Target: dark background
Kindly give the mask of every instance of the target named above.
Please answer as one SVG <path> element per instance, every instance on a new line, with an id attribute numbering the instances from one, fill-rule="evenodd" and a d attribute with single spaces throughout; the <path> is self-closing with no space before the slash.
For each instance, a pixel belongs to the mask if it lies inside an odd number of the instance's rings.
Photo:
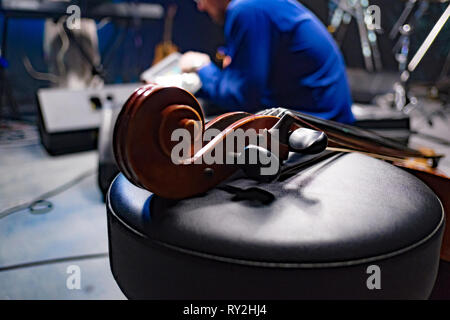
<path id="1" fill-rule="evenodd" d="M 162 40 L 163 20 L 142 22 L 139 26 L 126 27 L 113 23 L 109 23 L 98 31 L 100 51 L 102 58 L 108 57 L 106 67 L 106 83 L 136 82 L 142 71 L 149 67 L 153 59 L 155 45 Z M 8 50 L 7 57 L 9 64 L 7 75 L 13 89 L 13 94 L 19 105 L 21 114 L 34 114 L 36 111 L 34 95 L 38 88 L 50 86 L 48 82 L 36 80 L 29 76 L 22 63 L 23 56 L 27 54 L 36 70 L 43 72 L 47 71 L 42 48 L 44 21 L 36 19 L 11 19 L 9 23 L 8 36 Z M 165 5 L 176 3 L 178 7 L 173 30 L 173 41 L 182 51 L 193 50 L 203 51 L 213 55 L 218 47 L 224 43 L 221 27 L 214 25 L 206 14 L 197 11 L 194 1 L 186 0 L 160 1 L 140 1 Z M 425 57 L 421 65 L 413 75 L 414 80 L 424 82 L 435 81 L 441 72 L 450 48 L 450 24 L 448 22 Z M 386 70 L 395 71 L 397 67 L 392 50 L 393 43 L 388 37 L 388 33 L 403 9 L 404 1 L 398 0 L 372 0 L 369 4 L 375 4 L 381 7 L 381 23 L 385 33 L 378 36 L 383 62 Z M 349 67 L 364 68 L 356 25 L 352 22 L 342 47 L 346 62 Z M 447 4 L 432 4 L 427 13 L 420 21 L 415 34 L 412 39 L 411 50 L 414 53 L 444 10 Z M 317 14 L 325 24 L 328 20 L 328 0 L 301 0 L 304 4 Z M 108 50 L 115 39 L 123 33 L 124 39 L 120 46 L 113 51 Z M 82 11 L 88 9 L 87 0 L 79 0 Z M 0 14 L 0 23 L 4 19 Z"/>
<path id="2" fill-rule="evenodd" d="M 400 16 L 403 10 L 406 1 L 400 0 L 370 0 L 370 5 L 378 5 L 381 9 L 381 26 L 383 30 L 383 34 L 378 34 L 378 42 L 381 52 L 383 65 L 386 70 L 397 71 L 398 65 L 392 52 L 395 42 L 389 39 L 389 34 L 393 26 Z M 450 22 L 447 22 L 430 49 L 413 75 L 413 80 L 426 82 L 431 81 L 436 81 L 440 74 L 450 49 Z M 416 26 L 415 34 L 411 38 L 411 55 L 416 52 L 432 28 L 444 11 L 448 3 L 437 4 L 431 4 L 428 10 Z M 357 27 L 353 19 L 349 28 L 341 49 L 342 49 L 347 65 L 351 67 L 364 68 L 364 63 L 360 48 L 359 35 L 357 31 Z M 328 20 L 328 1 L 314 0 L 301 0 L 300 2 L 311 9 L 325 24 Z"/>

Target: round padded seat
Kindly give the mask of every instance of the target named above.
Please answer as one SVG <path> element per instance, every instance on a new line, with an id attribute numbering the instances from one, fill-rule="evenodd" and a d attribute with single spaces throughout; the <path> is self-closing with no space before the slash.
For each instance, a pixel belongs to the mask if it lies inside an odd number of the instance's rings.
<path id="1" fill-rule="evenodd" d="M 131 184 L 123 175 L 119 174 L 111 186 L 107 196 L 107 201 L 110 265 L 117 283 L 128 298 L 168 299 L 427 299 L 431 293 L 437 273 L 444 222 L 444 213 L 439 199 L 424 183 L 406 172 L 385 162 L 357 154 L 340 154 L 310 166 L 291 176 L 269 184 L 264 184 L 242 178 L 227 183 L 227 187 L 214 189 L 203 195 L 178 201 L 164 199 Z M 368 285 L 379 280 L 379 288 Z M 167 183 L 179 183 L 168 178 Z"/>

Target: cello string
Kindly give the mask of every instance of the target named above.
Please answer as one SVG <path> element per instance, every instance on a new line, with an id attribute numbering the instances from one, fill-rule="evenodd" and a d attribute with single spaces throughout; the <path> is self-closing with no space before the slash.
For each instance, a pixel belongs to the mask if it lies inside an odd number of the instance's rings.
<path id="1" fill-rule="evenodd" d="M 392 152 L 397 154 L 394 156 L 412 157 L 428 159 L 438 159 L 442 158 L 442 155 L 427 155 L 417 150 L 404 146 L 396 141 L 382 136 L 372 131 L 365 129 L 338 123 L 330 120 L 325 120 L 296 111 L 283 108 L 272 108 L 270 109 L 263 110 L 256 114 L 265 115 L 270 115 L 280 117 L 286 113 L 290 112 L 301 120 L 302 123 L 311 126 L 313 129 L 322 131 L 333 130 L 333 136 L 331 140 L 339 144 L 345 145 L 346 147 L 351 149 L 356 148 L 357 150 L 363 147 L 353 142 L 336 135 L 338 134 L 342 134 L 346 136 L 350 135 L 358 139 L 362 139 L 361 143 L 366 143 L 371 142 L 379 145 L 370 147 L 383 147 L 392 149 Z M 387 156 L 391 155 L 386 153 L 388 152 L 382 152 Z M 325 132 L 330 136 L 332 132 Z M 370 153 L 376 153 L 375 151 Z"/>

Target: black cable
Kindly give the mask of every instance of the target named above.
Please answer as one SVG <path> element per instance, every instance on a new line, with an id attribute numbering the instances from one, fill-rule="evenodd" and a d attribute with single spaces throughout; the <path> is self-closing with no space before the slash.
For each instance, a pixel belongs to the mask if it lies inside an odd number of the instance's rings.
<path id="1" fill-rule="evenodd" d="M 76 256 L 58 258 L 38 261 L 32 262 L 13 265 L 2 267 L 0 267 L 0 272 L 13 270 L 32 267 L 40 266 L 45 265 L 66 262 L 70 261 L 83 260 L 92 259 L 105 258 L 109 256 L 109 254 L 107 253 L 98 253 L 96 254 L 92 254 Z"/>
<path id="2" fill-rule="evenodd" d="M 97 75 L 103 79 L 105 79 L 104 68 L 102 64 L 97 64 L 95 63 L 87 52 L 83 45 L 77 38 L 72 31 L 68 28 L 66 24 L 64 22 L 63 27 L 63 29 L 69 39 L 75 46 L 81 54 L 85 61 L 90 65 L 91 69 L 92 77 L 93 77 Z"/>
<path id="3" fill-rule="evenodd" d="M 66 190 L 80 182 L 86 178 L 93 175 L 97 173 L 97 169 L 90 169 L 81 174 L 72 180 L 58 187 L 39 196 L 32 200 L 0 211 L 0 219 L 2 219 L 13 213 L 26 209 L 32 209 L 36 205 L 42 203 L 46 199 L 50 197 L 54 196 Z"/>
<path id="4" fill-rule="evenodd" d="M 105 49 L 103 60 L 103 68 L 105 69 L 108 67 L 111 60 L 115 51 L 121 46 L 125 39 L 129 31 L 130 27 L 130 23 L 128 20 L 125 24 L 124 28 L 123 25 L 120 31 L 119 36 L 115 37 L 115 42 L 108 46 L 110 47 Z"/>

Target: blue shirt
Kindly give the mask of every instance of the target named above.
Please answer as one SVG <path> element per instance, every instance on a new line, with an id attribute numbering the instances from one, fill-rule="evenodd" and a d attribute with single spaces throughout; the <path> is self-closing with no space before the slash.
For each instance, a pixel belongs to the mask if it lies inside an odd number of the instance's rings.
<path id="1" fill-rule="evenodd" d="M 320 117 L 346 123 L 352 123 L 354 118 L 351 112 L 352 101 L 345 69 L 343 58 L 334 40 L 317 17 L 295 0 L 232 0 L 227 7 L 224 28 L 226 44 L 226 53 L 233 60 L 228 67 L 222 70 L 212 63 L 198 70 L 203 86 L 198 95 L 230 111 L 243 110 L 251 112 L 270 107 L 282 107 L 289 108 Z"/>

